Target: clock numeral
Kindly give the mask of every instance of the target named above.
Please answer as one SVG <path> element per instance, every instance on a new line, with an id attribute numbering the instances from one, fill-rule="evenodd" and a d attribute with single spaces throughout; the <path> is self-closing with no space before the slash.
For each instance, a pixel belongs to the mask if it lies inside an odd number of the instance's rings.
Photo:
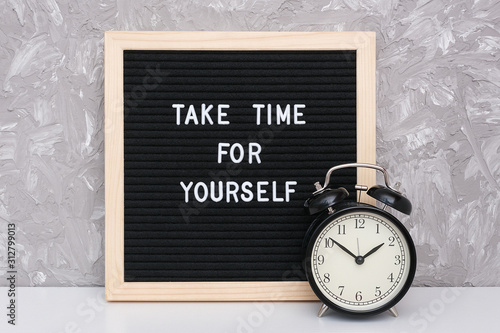
<path id="1" fill-rule="evenodd" d="M 361 301 L 362 299 L 362 292 L 360 291 L 358 291 L 355 296 L 356 301 Z"/>
<path id="2" fill-rule="evenodd" d="M 323 265 L 324 263 L 324 257 L 323 255 L 319 255 L 317 259 L 318 263 L 318 265 Z"/>
<path id="3" fill-rule="evenodd" d="M 375 297 L 379 297 L 381 294 L 381 292 L 380 287 L 377 286 L 375 290 Z"/>
<path id="4" fill-rule="evenodd" d="M 376 234 L 379 234 L 380 233 L 380 229 L 379 231 L 380 228 L 380 226 L 378 223 L 376 226 Z"/>
<path id="5" fill-rule="evenodd" d="M 394 280 L 393 273 L 391 273 L 388 277 L 387 279 L 392 283 Z"/>
<path id="6" fill-rule="evenodd" d="M 365 219 L 355 219 L 355 228 L 358 229 L 364 229 Z"/>
<path id="7" fill-rule="evenodd" d="M 388 238 L 390 242 L 391 243 L 387 246 L 394 246 L 395 238 L 394 236 L 391 236 Z"/>
<path id="8" fill-rule="evenodd" d="M 345 235 L 345 225 L 338 225 L 338 234 L 341 235 Z"/>
<path id="9" fill-rule="evenodd" d="M 330 281 L 330 275 L 329 273 L 325 273 L 324 276 L 324 277 L 323 279 L 325 283 L 329 283 Z"/>
<path id="10" fill-rule="evenodd" d="M 395 262 L 394 264 L 396 265 L 400 265 L 401 263 L 401 256 L 399 255 L 395 255 Z"/>
<path id="11" fill-rule="evenodd" d="M 340 286 L 337 288 L 341 291 L 340 292 L 339 296 L 342 296 L 345 286 Z"/>
<path id="12" fill-rule="evenodd" d="M 330 237 L 329 238 L 325 238 L 325 248 L 333 248 L 334 244 L 334 240 Z"/>

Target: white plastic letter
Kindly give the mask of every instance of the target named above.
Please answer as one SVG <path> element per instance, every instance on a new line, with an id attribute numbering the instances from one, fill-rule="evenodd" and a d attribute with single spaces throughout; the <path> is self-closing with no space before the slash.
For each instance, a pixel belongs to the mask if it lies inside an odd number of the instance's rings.
<path id="1" fill-rule="evenodd" d="M 194 190 L 194 195 L 197 201 L 199 202 L 203 202 L 208 198 L 209 192 L 208 188 L 206 184 L 202 182 L 199 182 L 195 185 Z M 204 192 L 203 196 L 200 196 L 199 193 L 199 188 L 202 187 Z"/>
<path id="2" fill-rule="evenodd" d="M 253 160 L 253 158 L 254 156 L 257 163 L 257 164 L 261 164 L 261 160 L 259 154 L 261 153 L 262 149 L 260 144 L 255 142 L 250 142 L 249 145 L 249 164 L 252 164 Z M 254 149 L 255 147 L 255 151 Z"/>
<path id="3" fill-rule="evenodd" d="M 290 195 L 291 193 L 295 193 L 295 189 L 289 187 L 297 185 L 297 182 L 295 181 L 286 181 L 285 184 L 285 201 L 288 202 L 290 201 Z"/>
<path id="4" fill-rule="evenodd" d="M 243 147 L 240 143 L 236 143 L 232 145 L 230 149 L 230 157 L 232 161 L 232 162 L 237 164 L 241 162 L 243 160 L 244 156 L 244 151 Z M 238 148 L 239 152 L 239 156 L 237 159 L 235 156 L 235 148 Z"/>
<path id="5" fill-rule="evenodd" d="M 269 184 L 269 182 L 267 181 L 258 181 L 257 184 L 257 191 L 256 189 L 257 195 L 257 201 L 260 202 L 268 202 L 269 200 L 269 198 L 263 198 L 262 195 L 267 193 L 268 192 L 264 189 L 262 189 L 262 186 L 265 186 Z"/>
<path id="6" fill-rule="evenodd" d="M 213 121 L 209 113 L 212 110 L 213 106 L 211 103 L 208 107 L 205 106 L 207 105 L 203 103 L 201 106 L 201 124 L 204 125 L 205 125 L 205 119 L 209 121 L 207 122 L 211 124 L 209 125 L 213 125 Z"/>
<path id="7" fill-rule="evenodd" d="M 193 105 L 190 105 L 188 109 L 188 110 L 185 121 L 185 125 L 188 125 L 191 119 L 195 123 L 193 124 L 198 125 L 198 122 L 199 123 L 197 118 L 195 109 Z"/>
<path id="8" fill-rule="evenodd" d="M 276 111 L 277 125 L 280 125 L 281 123 L 282 122 L 288 124 L 286 125 L 290 125 L 290 106 L 291 105 L 287 104 L 284 111 L 282 109 L 280 105 L 278 103 L 276 106 Z"/>
<path id="9" fill-rule="evenodd" d="M 218 106 L 218 124 L 221 125 L 229 125 L 230 123 L 230 122 L 226 120 L 222 120 L 222 118 L 227 116 L 227 113 L 223 112 L 222 113 L 222 109 L 226 109 L 230 107 L 230 105 L 226 104 L 221 104 L 219 105 Z"/>
<path id="10" fill-rule="evenodd" d="M 272 190 L 273 198 L 273 202 L 282 202 L 285 200 L 282 198 L 278 198 L 277 195 L 276 181 L 273 181 L 272 184 Z"/>
<path id="11" fill-rule="evenodd" d="M 235 202 L 237 203 L 238 201 L 237 193 L 239 189 L 239 184 L 233 181 L 228 181 L 226 184 L 226 200 L 229 204 L 231 195 L 233 196 Z M 231 189 L 231 186 L 233 186 L 233 189 Z"/>
<path id="12" fill-rule="evenodd" d="M 299 112 L 298 111 L 299 108 L 304 108 L 306 107 L 305 104 L 295 104 L 294 107 L 294 124 L 299 125 L 307 124 L 305 120 L 299 120 L 298 118 L 303 116 L 303 113 Z"/>
<path id="13" fill-rule="evenodd" d="M 183 104 L 172 104 L 172 107 L 176 109 L 176 124 L 179 125 L 180 125 L 180 109 L 185 107 L 185 105 Z"/>
<path id="14" fill-rule="evenodd" d="M 222 155 L 227 155 L 228 153 L 227 151 L 222 149 L 224 147 L 229 147 L 230 145 L 231 144 L 227 143 L 222 142 L 218 144 L 218 162 L 219 164 L 222 163 Z"/>
<path id="15" fill-rule="evenodd" d="M 252 107 L 256 109 L 256 125 L 260 125 L 261 121 L 261 109 L 265 107 L 265 105 L 261 104 L 253 104 Z"/>
<path id="16" fill-rule="evenodd" d="M 252 187 L 253 186 L 251 182 L 247 181 L 246 181 L 242 183 L 241 190 L 247 195 L 241 194 L 241 199 L 245 202 L 250 202 L 253 198 L 253 194 L 251 190 L 250 190 Z"/>
<path id="17" fill-rule="evenodd" d="M 181 181 L 180 184 L 183 189 L 184 189 L 185 193 L 185 202 L 187 203 L 189 200 L 189 194 L 188 192 L 191 187 L 192 187 L 193 183 L 192 181 L 190 182 L 189 183 L 187 187 L 184 183 L 184 182 Z"/>

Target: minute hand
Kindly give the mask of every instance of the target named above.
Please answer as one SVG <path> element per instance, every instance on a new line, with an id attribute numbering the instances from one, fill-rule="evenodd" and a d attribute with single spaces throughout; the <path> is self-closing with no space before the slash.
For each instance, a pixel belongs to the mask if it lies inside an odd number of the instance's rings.
<path id="1" fill-rule="evenodd" d="M 368 252 L 362 257 L 365 258 L 377 251 L 378 249 L 384 245 L 384 243 L 381 244 L 375 247 Z"/>

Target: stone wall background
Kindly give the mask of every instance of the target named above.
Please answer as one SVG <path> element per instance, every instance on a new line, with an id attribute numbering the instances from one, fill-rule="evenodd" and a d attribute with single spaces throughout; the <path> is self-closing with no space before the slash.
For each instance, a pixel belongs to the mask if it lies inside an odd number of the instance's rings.
<path id="1" fill-rule="evenodd" d="M 419 263 L 414 286 L 500 286 L 500 70 L 499 59 L 500 37 L 500 2 L 484 0 L 471 1 L 441 0 L 432 1 L 306 0 L 132 1 L 8 0 L 0 3 L 1 20 L 0 25 L 0 277 L 6 274 L 6 235 L 8 222 L 17 224 L 18 286 L 91 286 L 104 284 L 104 259 L 103 50 L 104 30 L 351 31 L 368 30 L 377 32 L 377 161 L 389 169 L 392 179 L 402 181 L 402 189 L 411 200 L 415 209 L 411 217 L 404 219 L 417 245 Z"/>

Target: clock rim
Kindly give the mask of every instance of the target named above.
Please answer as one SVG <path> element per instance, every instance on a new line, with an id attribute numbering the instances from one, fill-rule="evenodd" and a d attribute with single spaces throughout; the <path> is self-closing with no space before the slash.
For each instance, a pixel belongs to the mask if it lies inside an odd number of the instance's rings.
<path id="1" fill-rule="evenodd" d="M 317 227 L 309 239 L 306 250 L 304 260 L 304 268 L 307 279 L 313 291 L 319 299 L 322 302 L 330 308 L 334 309 L 339 312 L 354 315 L 373 315 L 381 313 L 388 310 L 396 305 L 407 293 L 414 279 L 416 271 L 417 258 L 415 246 L 410 234 L 404 225 L 394 216 L 388 212 L 377 207 L 365 204 L 359 203 L 354 206 L 343 208 L 326 217 Z M 334 220 L 344 215 L 353 213 L 357 211 L 364 212 L 369 212 L 382 215 L 390 221 L 401 233 L 408 246 L 410 263 L 408 275 L 400 291 L 387 303 L 377 308 L 366 311 L 362 311 L 347 309 L 339 305 L 334 303 L 324 296 L 314 279 L 312 271 L 312 262 L 311 257 L 314 245 L 318 236 L 327 225 Z"/>

